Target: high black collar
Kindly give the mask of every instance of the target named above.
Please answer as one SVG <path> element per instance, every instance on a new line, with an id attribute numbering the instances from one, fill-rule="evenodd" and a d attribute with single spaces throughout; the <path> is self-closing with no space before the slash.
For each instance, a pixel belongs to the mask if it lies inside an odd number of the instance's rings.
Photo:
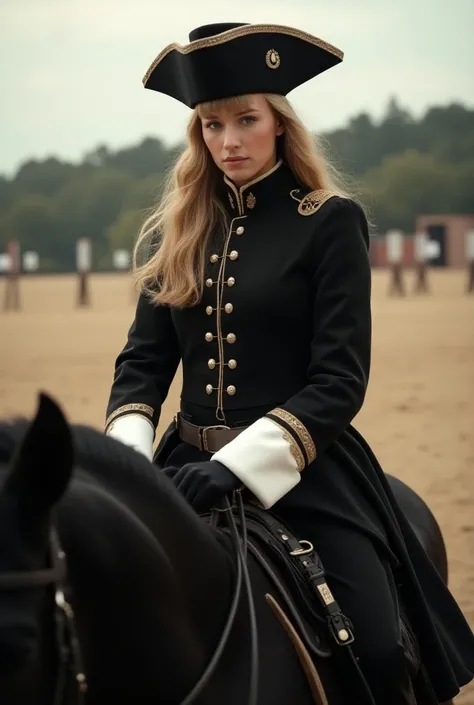
<path id="1" fill-rule="evenodd" d="M 237 187 L 227 176 L 223 176 L 223 193 L 224 205 L 230 216 L 235 217 L 249 214 L 274 207 L 282 197 L 288 196 L 291 190 L 298 187 L 296 180 L 290 169 L 280 159 L 271 169 L 243 186 Z"/>

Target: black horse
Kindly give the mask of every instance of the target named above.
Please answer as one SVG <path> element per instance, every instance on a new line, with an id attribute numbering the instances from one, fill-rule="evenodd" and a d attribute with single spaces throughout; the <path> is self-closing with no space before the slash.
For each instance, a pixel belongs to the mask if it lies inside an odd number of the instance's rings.
<path id="1" fill-rule="evenodd" d="M 310 625 L 313 653 L 292 620 L 286 603 L 248 545 L 246 559 L 242 562 L 242 542 L 236 542 L 237 519 L 225 530 L 197 516 L 165 476 L 161 476 L 147 460 L 133 450 L 86 426 L 70 426 L 55 402 L 43 394 L 32 423 L 22 420 L 0 424 L 0 702 L 4 705 L 69 705 L 83 702 L 89 705 L 177 705 L 195 703 L 199 705 L 246 705 L 258 674 L 258 705 L 347 704 L 347 679 L 338 677 L 321 627 Z M 447 579 L 445 550 L 439 527 L 426 505 L 400 481 L 393 480 L 393 490 L 442 575 Z M 356 688 L 351 686 L 351 704 L 370 702 Z M 244 590 L 248 578 L 254 603 Z M 202 691 L 192 694 L 196 683 L 203 685 Z"/>

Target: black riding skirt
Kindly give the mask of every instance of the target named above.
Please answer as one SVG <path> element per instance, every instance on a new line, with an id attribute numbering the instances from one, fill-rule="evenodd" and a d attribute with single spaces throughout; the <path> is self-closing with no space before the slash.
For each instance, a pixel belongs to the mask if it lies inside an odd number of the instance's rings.
<path id="1" fill-rule="evenodd" d="M 418 539 L 395 498 L 383 470 L 364 438 L 351 425 L 331 447 L 303 471 L 300 483 L 270 509 L 289 526 L 298 538 L 311 541 L 322 559 L 329 585 L 343 610 L 354 624 L 361 668 L 378 697 L 386 697 L 383 682 L 393 682 L 400 672 L 401 650 L 398 617 L 394 611 L 393 589 L 395 583 L 401 591 L 411 624 L 417 638 L 424 667 L 440 702 L 453 698 L 474 676 L 474 635 L 457 604 Z M 159 468 L 209 460 L 210 454 L 182 441 L 173 422 L 163 434 L 153 459 Z M 211 425 L 216 422 L 205 413 L 181 409 L 183 417 L 195 425 Z M 241 418 L 227 419 L 228 425 L 246 425 L 256 418 Z"/>

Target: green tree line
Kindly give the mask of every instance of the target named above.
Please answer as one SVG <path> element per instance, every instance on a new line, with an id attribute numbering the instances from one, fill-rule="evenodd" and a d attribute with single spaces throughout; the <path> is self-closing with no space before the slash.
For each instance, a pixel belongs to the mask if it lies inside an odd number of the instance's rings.
<path id="1" fill-rule="evenodd" d="M 51 271 L 72 271 L 75 266 L 75 242 L 80 237 L 89 237 L 93 243 L 94 269 L 107 269 L 112 267 L 112 252 L 120 248 L 131 249 L 140 225 L 160 196 L 163 177 L 182 148 L 180 144 L 168 148 L 158 137 L 146 137 L 139 144 L 114 151 L 103 145 L 86 154 L 78 165 L 53 157 L 41 161 L 32 159 L 22 164 L 11 179 L 0 175 L 0 253 L 10 239 L 19 239 L 22 250 L 39 251 L 42 268 Z M 413 231 L 415 218 L 421 214 L 452 213 L 474 213 L 474 110 L 458 103 L 433 107 L 417 119 L 392 98 L 381 120 L 376 121 L 367 113 L 356 114 L 345 127 L 319 135 L 332 161 L 346 175 L 369 210 L 375 233 L 383 233 L 389 228 L 399 228 L 409 233 Z"/>

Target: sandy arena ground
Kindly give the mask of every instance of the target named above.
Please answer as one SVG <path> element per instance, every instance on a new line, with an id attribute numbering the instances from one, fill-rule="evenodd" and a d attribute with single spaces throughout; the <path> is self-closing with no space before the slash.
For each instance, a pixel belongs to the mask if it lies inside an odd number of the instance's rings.
<path id="1" fill-rule="evenodd" d="M 450 586 L 470 622 L 474 626 L 474 299 L 464 294 L 466 275 L 464 271 L 430 272 L 431 295 L 425 296 L 408 295 L 404 300 L 386 297 L 388 274 L 377 270 L 374 274 L 373 311 L 374 317 L 373 368 L 366 404 L 354 423 L 368 439 L 386 470 L 406 481 L 427 500 L 441 526 L 447 543 L 450 567 Z M 22 309 L 20 313 L 0 313 L 0 416 L 33 413 L 37 390 L 42 389 L 56 395 L 72 420 L 102 427 L 115 356 L 121 347 L 134 312 L 134 294 L 128 276 L 97 276 L 91 278 L 92 307 L 88 311 L 75 308 L 76 281 L 74 277 L 29 278 L 21 282 Z M 160 430 L 169 422 L 179 402 L 179 378 L 174 381 L 162 415 Z M 474 686 L 470 686 L 456 701 L 460 705 L 474 705 Z M 0 308 L 3 304 L 4 282 L 0 281 Z M 413 284 L 413 273 L 406 274 L 410 292 Z"/>

